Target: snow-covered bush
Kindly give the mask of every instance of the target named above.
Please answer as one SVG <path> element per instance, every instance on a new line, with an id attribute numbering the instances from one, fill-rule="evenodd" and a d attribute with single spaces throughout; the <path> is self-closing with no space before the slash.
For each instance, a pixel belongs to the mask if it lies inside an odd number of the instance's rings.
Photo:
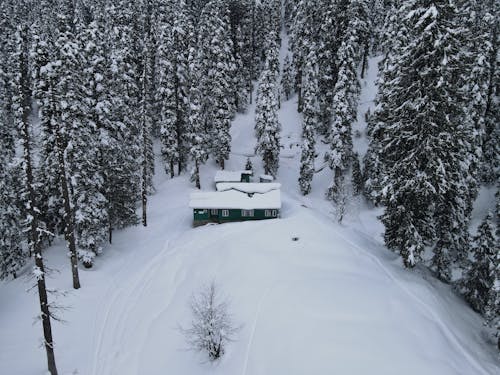
<path id="1" fill-rule="evenodd" d="M 192 296 L 190 303 L 190 307 L 192 314 L 192 319 L 190 327 L 186 329 L 181 327 L 180 330 L 185 336 L 190 349 L 205 353 L 210 361 L 215 361 L 224 355 L 227 344 L 233 340 L 235 333 L 240 329 L 234 323 L 228 311 L 229 305 L 227 299 L 221 296 L 216 283 L 212 281 L 209 285 L 201 289 L 198 294 Z"/>

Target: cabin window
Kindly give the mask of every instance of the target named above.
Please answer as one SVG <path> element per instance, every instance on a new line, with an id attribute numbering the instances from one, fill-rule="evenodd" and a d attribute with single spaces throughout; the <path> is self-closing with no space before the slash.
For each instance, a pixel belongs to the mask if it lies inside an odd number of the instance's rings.
<path id="1" fill-rule="evenodd" d="M 222 216 L 225 217 L 229 217 L 229 210 L 225 209 L 223 210 L 222 211 Z"/>
<path id="2" fill-rule="evenodd" d="M 254 210 L 242 210 L 242 217 L 253 217 L 254 215 Z"/>
<path id="3" fill-rule="evenodd" d="M 265 210 L 265 216 L 268 217 L 277 217 L 277 210 Z"/>
<path id="4" fill-rule="evenodd" d="M 218 209 L 211 209 L 211 215 L 218 215 Z"/>

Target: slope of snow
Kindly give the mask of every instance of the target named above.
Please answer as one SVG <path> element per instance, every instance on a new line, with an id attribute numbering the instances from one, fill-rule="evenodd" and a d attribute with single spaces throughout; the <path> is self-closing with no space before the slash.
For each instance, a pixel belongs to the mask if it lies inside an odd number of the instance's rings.
<path id="1" fill-rule="evenodd" d="M 296 97 L 282 104 L 279 116 L 283 128 L 281 160 L 278 180 L 282 185 L 282 219 L 191 228 L 192 210 L 188 208 L 189 196 L 194 190 L 186 175 L 169 180 L 159 165 L 155 178 L 156 194 L 149 199 L 149 227 L 140 226 L 116 232 L 113 244 L 107 247 L 92 270 L 80 270 L 82 289 L 72 292 L 69 265 L 64 244 L 60 241 L 45 252 L 48 265 L 57 270 L 48 281 L 49 287 L 70 292 L 56 301 L 70 309 L 57 312 L 67 323 L 53 323 L 56 358 L 60 374 L 104 375 L 163 374 L 195 375 L 200 374 L 242 375 L 279 374 L 436 374 L 497 374 L 500 362 L 494 348 L 488 347 L 482 334 L 482 320 L 446 286 L 417 270 L 411 272 L 403 269 L 397 256 L 383 248 L 380 235 L 383 229 L 376 219 L 377 211 L 368 209 L 358 202 L 342 226 L 334 223 L 332 205 L 324 200 L 324 192 L 331 176 L 327 167 L 315 175 L 312 193 L 306 197 L 300 195 L 297 182 L 300 151 L 300 117 L 295 111 Z M 38 311 L 36 295 L 23 292 L 34 283 L 26 278 L 0 284 L 0 375 L 45 374 L 45 352 L 38 345 L 42 332 L 39 322 L 31 323 Z M 242 327 L 223 359 L 215 365 L 206 363 L 200 355 L 187 350 L 178 326 L 188 326 L 191 317 L 188 306 L 190 296 L 214 278 L 230 300 L 233 317 Z M 237 115 L 232 128 L 233 150 L 226 168 L 236 170 L 243 169 L 247 156 L 253 156 L 253 105 L 245 114 Z M 202 170 L 202 187 L 209 190 L 217 167 L 211 160 Z M 321 169 L 324 146 L 318 139 L 317 170 Z M 258 158 L 252 157 L 257 174 L 262 172 Z M 288 41 L 283 34 L 282 57 Z"/>

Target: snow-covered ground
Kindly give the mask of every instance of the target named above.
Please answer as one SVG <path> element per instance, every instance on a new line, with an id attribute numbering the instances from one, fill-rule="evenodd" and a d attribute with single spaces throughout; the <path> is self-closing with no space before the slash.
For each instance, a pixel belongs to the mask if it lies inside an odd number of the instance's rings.
<path id="1" fill-rule="evenodd" d="M 408 271 L 403 269 L 397 256 L 384 248 L 381 236 L 383 228 L 376 218 L 379 211 L 367 208 L 360 202 L 351 205 L 343 226 L 333 220 L 333 207 L 322 198 L 331 175 L 327 167 L 315 176 L 312 194 L 302 197 L 297 185 L 300 150 L 300 123 L 295 97 L 283 104 L 280 113 L 283 147 L 278 181 L 282 184 L 282 219 L 257 222 L 237 223 L 191 228 L 192 213 L 188 206 L 189 196 L 194 190 L 186 175 L 169 180 L 159 165 L 155 183 L 158 192 L 150 198 L 149 226 L 130 228 L 116 233 L 113 245 L 108 246 L 92 270 L 80 270 L 82 289 L 71 291 L 71 279 L 64 244 L 60 241 L 45 252 L 48 265 L 57 271 L 48 281 L 49 287 L 70 291 L 57 302 L 69 309 L 57 312 L 66 322 L 53 324 L 56 358 L 60 374 L 102 375 L 155 374 L 193 375 L 200 374 L 248 375 L 269 374 L 419 374 L 498 374 L 500 362 L 494 348 L 488 346 L 482 334 L 482 321 L 450 288 L 435 280 L 422 270 Z M 38 311 L 37 298 L 32 292 L 24 293 L 34 282 L 25 278 L 0 284 L 0 375 L 45 374 L 45 353 L 39 342 L 42 333 L 39 321 L 31 324 Z M 213 279 L 230 299 L 233 318 L 242 327 L 222 360 L 215 365 L 206 363 L 199 355 L 188 350 L 178 326 L 190 324 L 188 303 L 191 295 Z M 246 114 L 236 116 L 232 130 L 233 150 L 227 169 L 243 170 L 247 155 L 253 155 L 253 105 Z M 376 59 L 371 59 L 369 77 L 364 85 L 360 112 L 364 112 L 373 98 Z M 202 168 L 202 188 L 213 190 L 214 162 Z M 258 158 L 252 157 L 257 174 L 262 172 Z M 321 149 L 317 161 L 317 168 L 323 163 Z M 326 147 L 318 141 L 318 150 Z"/>

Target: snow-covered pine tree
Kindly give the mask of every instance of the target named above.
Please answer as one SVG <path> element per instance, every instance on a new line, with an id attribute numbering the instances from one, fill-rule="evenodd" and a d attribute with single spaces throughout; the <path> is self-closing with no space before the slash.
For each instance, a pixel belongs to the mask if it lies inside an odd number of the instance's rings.
<path id="1" fill-rule="evenodd" d="M 253 173 L 253 165 L 251 160 L 249 156 L 246 161 L 244 169 L 247 171 L 252 171 Z"/>
<path id="2" fill-rule="evenodd" d="M 476 1 L 477 6 L 487 8 L 477 12 L 479 19 L 476 23 L 478 44 L 474 50 L 476 58 L 472 77 L 476 83 L 473 87 L 479 89 L 471 95 L 479 105 L 476 107 L 479 125 L 483 125 L 484 129 L 482 133 L 482 155 L 480 177 L 483 182 L 490 185 L 496 183 L 500 177 L 500 130 L 498 125 L 500 121 L 499 94 L 500 80 L 498 51 L 500 43 L 500 37 L 498 21 L 498 15 L 500 11 L 500 4 L 496 1 L 491 1 L 486 2 Z"/>
<path id="3" fill-rule="evenodd" d="M 205 114 L 205 124 L 211 145 L 211 153 L 223 170 L 225 161 L 229 157 L 231 137 L 229 132 L 231 124 L 231 119 L 235 111 L 235 107 L 232 83 L 235 67 L 230 29 L 229 12 L 226 4 L 220 0 L 212 0 L 205 6 L 200 20 L 197 63 L 200 70 L 200 89 L 203 102 L 201 107 Z"/>
<path id="4" fill-rule="evenodd" d="M 298 100 L 298 105 L 297 109 L 300 113 L 303 108 L 303 92 L 302 88 L 303 72 L 305 65 L 307 56 L 309 52 L 309 45 L 315 41 L 314 36 L 314 29 L 319 24 L 316 22 L 318 10 L 317 1 L 309 1 L 301 0 L 296 6 L 295 16 L 291 25 L 290 40 L 290 47 L 293 54 L 293 64 L 295 68 L 295 91 L 297 92 Z"/>
<path id="5" fill-rule="evenodd" d="M 317 30 L 318 61 L 320 74 L 319 84 L 320 96 L 319 94 L 320 117 L 320 123 L 317 128 L 320 134 L 327 136 L 329 131 L 334 107 L 333 96 L 334 98 L 334 90 L 338 77 L 338 70 L 343 61 L 338 58 L 338 52 L 346 32 L 349 21 L 348 14 L 348 9 L 349 1 L 343 0 L 332 1 L 328 0 L 316 0 L 316 4 L 311 4 L 319 13 L 316 17 L 316 25 L 313 25 L 313 30 Z"/>
<path id="6" fill-rule="evenodd" d="M 190 38 L 186 4 L 182 2 L 175 5 L 171 11 L 176 14 L 172 26 L 163 25 L 160 40 L 160 45 L 158 53 L 158 72 L 160 76 L 157 94 L 160 108 L 160 136 L 162 143 L 162 153 L 166 165 L 166 169 L 173 178 L 175 172 L 174 167 L 176 163 L 179 174 L 185 166 L 187 157 L 186 133 L 188 110 L 188 64 L 189 42 Z"/>
<path id="7" fill-rule="evenodd" d="M 349 9 L 349 18 L 353 18 L 349 27 L 355 28 L 358 38 L 358 56 L 361 67 L 360 74 L 361 79 L 365 78 L 365 75 L 368 68 L 368 59 L 370 51 L 370 46 L 372 38 L 373 29 L 370 12 L 370 3 L 374 3 L 369 0 L 352 0 Z"/>
<path id="8" fill-rule="evenodd" d="M 189 153 L 190 157 L 194 164 L 191 174 L 191 181 L 194 182 L 197 188 L 201 189 L 200 176 L 200 166 L 205 163 L 208 158 L 208 143 L 205 125 L 205 117 L 202 111 L 202 102 L 201 93 L 198 84 L 200 79 L 198 75 L 199 71 L 193 64 L 191 67 L 191 74 L 190 76 L 192 80 L 189 93 L 189 105 L 188 130 L 187 137 L 190 146 Z M 194 46 L 190 49 L 190 60 L 195 64 L 194 58 L 191 58 L 196 53 Z"/>
<path id="9" fill-rule="evenodd" d="M 403 13 L 403 9 L 399 8 L 398 4 L 394 3 L 387 7 L 386 17 L 382 30 L 381 44 L 379 48 L 384 52 L 384 57 L 379 66 L 381 73 L 377 80 L 378 91 L 376 99 L 376 107 L 374 113 L 368 121 L 367 131 L 369 139 L 369 144 L 367 152 L 363 159 L 365 179 L 364 192 L 365 197 L 371 202 L 377 205 L 384 201 L 384 197 L 382 193 L 382 187 L 387 174 L 384 168 L 384 164 L 382 160 L 381 144 L 384 133 L 384 127 L 387 120 L 392 114 L 389 105 L 388 97 L 392 92 L 391 83 L 397 74 L 396 61 L 398 54 L 407 43 L 410 34 L 407 25 L 404 21 L 406 16 Z"/>
<path id="10" fill-rule="evenodd" d="M 40 183 L 40 187 L 37 191 L 38 197 L 38 205 L 41 211 L 39 220 L 46 226 L 46 232 L 40 234 L 42 241 L 51 242 L 52 237 L 49 233 L 56 235 L 64 232 L 63 215 L 63 203 L 60 186 L 55 139 L 55 133 L 56 125 L 54 119 L 56 115 L 56 108 L 54 86 L 51 78 L 53 66 L 51 61 L 54 48 L 54 34 L 48 32 L 45 24 L 37 21 L 31 25 L 31 43 L 30 52 L 32 75 L 32 86 L 33 96 L 36 100 L 40 132 L 39 139 L 40 148 L 39 153 L 39 167 L 36 173 L 36 178 Z"/>
<path id="11" fill-rule="evenodd" d="M 463 294 L 467 300 L 475 310 L 492 318 L 496 308 L 497 312 L 499 307 L 494 305 L 497 298 L 498 288 L 495 284 L 498 280 L 498 254 L 500 251 L 497 240 L 495 236 L 495 229 L 493 221 L 493 215 L 490 211 L 482 222 L 478 229 L 477 235 L 473 238 L 472 249 L 473 260 L 461 284 Z"/>
<path id="12" fill-rule="evenodd" d="M 78 82 L 82 115 L 72 133 L 71 165 L 72 175 L 71 181 L 75 208 L 75 228 L 77 236 L 78 256 L 86 267 L 92 267 L 94 256 L 101 252 L 101 246 L 105 241 L 108 235 L 108 203 L 104 195 L 105 189 L 102 145 L 106 143 L 107 139 L 102 140 L 105 129 L 110 127 L 110 102 L 105 89 L 107 73 L 105 62 L 105 54 L 102 42 L 105 37 L 96 22 L 92 22 L 88 25 L 82 25 L 78 37 L 80 44 L 80 50 L 78 64 L 80 74 L 76 78 Z"/>
<path id="13" fill-rule="evenodd" d="M 402 11 L 408 15 L 405 20 L 412 31 L 409 42 L 405 44 L 395 59 L 393 68 L 397 73 L 391 83 L 392 88 L 385 99 L 386 116 L 383 120 L 382 158 L 388 177 L 384 188 L 387 193 L 388 204 L 382 219 L 386 228 L 385 239 L 387 246 L 401 253 L 405 266 L 410 267 L 419 262 L 424 245 L 438 239 L 433 264 L 441 278 L 447 279 L 448 253 L 457 256 L 464 238 L 468 216 L 463 214 L 469 192 L 462 193 L 468 186 L 465 180 L 471 149 L 471 129 L 463 110 L 465 101 L 458 81 L 463 69 L 459 54 L 461 43 L 455 2 L 431 3 L 421 0 L 413 0 L 402 5 Z M 449 228 L 457 228 L 452 235 Z"/>
<path id="14" fill-rule="evenodd" d="M 304 103 L 302 127 L 302 135 L 301 158 L 299 183 L 300 189 L 303 195 L 307 195 L 310 191 L 315 168 L 314 165 L 316 151 L 315 150 L 315 130 L 317 127 L 319 119 L 318 90 L 318 69 L 316 52 L 314 45 L 310 50 L 304 70 L 304 89 L 303 93 L 304 99 Z"/>
<path id="15" fill-rule="evenodd" d="M 364 181 L 364 177 L 361 170 L 360 162 L 358 153 L 354 152 L 352 156 L 352 176 L 353 194 L 356 195 L 360 195 L 363 193 Z"/>
<path id="16" fill-rule="evenodd" d="M 107 7 L 104 15 L 107 22 L 106 31 L 106 40 L 111 47 L 109 61 L 110 66 L 108 91 L 110 97 L 111 105 L 114 110 L 110 112 L 111 120 L 109 129 L 101 130 L 103 144 L 104 164 L 105 195 L 108 203 L 109 233 L 109 240 L 112 241 L 112 233 L 114 229 L 118 229 L 137 224 L 139 219 L 136 213 L 136 204 L 140 198 L 140 183 L 139 166 L 140 152 L 137 110 L 139 93 L 139 78 L 135 60 L 137 44 L 132 30 L 133 14 L 127 5 L 119 4 L 115 7 Z"/>
<path id="17" fill-rule="evenodd" d="M 326 195 L 328 199 L 333 201 L 338 205 L 345 201 L 345 187 L 343 186 L 345 182 L 345 173 L 349 169 L 352 158 L 352 124 L 356 118 L 358 100 L 360 89 L 357 73 L 359 40 L 357 31 L 354 27 L 349 26 L 344 39 L 338 52 L 338 59 L 342 62 L 339 68 L 338 77 L 335 87 L 333 100 L 334 106 L 333 118 L 331 124 L 331 128 L 328 133 L 328 140 L 330 144 L 330 150 L 325 157 L 334 175 L 332 183 L 328 189 Z"/>
<path id="18" fill-rule="evenodd" d="M 257 140 L 256 151 L 262 158 L 265 173 L 276 177 L 279 166 L 280 140 L 280 133 L 281 127 L 278 120 L 277 75 L 271 68 L 268 60 L 266 60 L 265 66 L 260 79 L 257 96 L 255 124 L 255 132 Z"/>
<path id="19" fill-rule="evenodd" d="M 142 59 L 138 60 L 137 70 L 141 72 L 139 112 L 141 160 L 141 191 L 142 213 L 142 225 L 147 227 L 147 206 L 148 196 L 153 192 L 154 159 L 152 135 L 153 116 L 151 111 L 154 107 L 151 96 L 151 88 L 153 84 L 152 69 L 151 63 L 154 53 L 153 32 L 151 23 L 152 7 L 151 0 L 144 0 L 144 3 L 139 3 L 135 9 L 136 18 L 140 21 L 142 16 L 142 23 L 134 25 L 139 29 L 139 33 L 142 34 Z"/>
<path id="20" fill-rule="evenodd" d="M 39 224 L 38 217 L 40 211 L 37 206 L 36 191 L 36 183 L 34 178 L 33 149 L 29 117 L 31 113 L 31 96 L 29 80 L 28 59 L 28 26 L 21 23 L 16 34 L 17 48 L 15 60 L 16 69 L 18 73 L 16 77 L 13 102 L 16 126 L 19 132 L 22 153 L 19 162 L 22 171 L 21 186 L 21 200 L 24 206 L 26 218 L 24 222 L 28 236 L 28 246 L 30 253 L 34 253 L 35 263 L 33 274 L 37 282 L 38 293 L 41 312 L 40 316 L 44 333 L 44 345 L 46 350 L 48 369 L 51 375 L 57 375 L 51 326 L 51 316 L 45 280 L 45 272 L 39 234 L 44 229 Z"/>
<path id="21" fill-rule="evenodd" d="M 51 90 L 53 97 L 47 97 L 42 106 L 48 104 L 54 108 L 49 112 L 52 117 L 49 121 L 53 121 L 54 126 L 55 151 L 57 159 L 57 170 L 64 211 L 63 219 L 65 236 L 70 254 L 70 258 L 74 289 L 80 289 L 75 231 L 75 222 L 73 194 L 71 190 L 71 151 L 72 131 L 79 128 L 81 116 L 83 112 L 79 98 L 77 76 L 78 78 L 78 59 L 79 47 L 75 40 L 72 9 L 63 9 L 57 15 L 58 26 L 57 31 L 57 38 L 55 42 L 55 48 L 57 55 L 52 63 L 45 69 L 46 79 L 51 83 L 53 90 Z"/>
<path id="22" fill-rule="evenodd" d="M 14 128 L 14 123 L 12 109 L 12 84 L 14 71 L 13 70 L 12 58 L 15 51 L 15 31 L 14 18 L 12 12 L 12 5 L 7 1 L 3 1 L 0 5 L 0 97 L 1 101 L 0 103 L 2 114 L 2 122 L 10 128 Z M 3 133 L 2 136 L 7 145 L 14 146 L 14 138 L 13 134 Z"/>
<path id="23" fill-rule="evenodd" d="M 6 121 L 8 117 L 3 115 L 2 107 L 0 109 L 0 217 L 0 279 L 11 277 L 17 278 L 17 273 L 26 260 L 26 254 L 23 253 L 22 242 L 21 211 L 19 205 L 18 190 L 20 183 L 18 179 L 19 170 L 14 163 L 15 150 L 13 141 L 14 135 L 14 129 L 11 124 Z"/>
<path id="24" fill-rule="evenodd" d="M 233 0 L 228 2 L 229 17 L 231 28 L 231 36 L 233 49 L 232 53 L 234 59 L 235 67 L 232 86 L 234 99 L 235 109 L 242 113 L 246 108 L 250 99 L 249 90 L 252 88 L 250 74 L 251 76 L 251 55 L 250 51 L 251 47 L 251 26 L 250 7 L 247 0 Z"/>
<path id="25" fill-rule="evenodd" d="M 285 100 L 289 100 L 291 94 L 292 94 L 294 87 L 294 76 L 293 67 L 291 61 L 290 56 L 287 54 L 284 60 L 281 82 L 282 91 L 285 95 Z"/>
<path id="26" fill-rule="evenodd" d="M 21 225 L 22 213 L 18 196 L 20 183 L 17 178 L 20 173 L 14 162 L 15 152 L 15 127 L 12 109 L 12 98 L 11 94 L 18 87 L 11 87 L 12 82 L 16 81 L 13 67 L 11 63 L 17 57 L 17 61 L 21 57 L 13 54 L 11 48 L 16 39 L 12 33 L 12 26 L 9 22 L 8 13 L 4 2 L 0 6 L 0 57 L 0 279 L 17 276 L 17 273 L 26 260 L 26 256 L 23 252 L 22 243 L 23 238 Z M 22 57 L 26 59 L 27 55 Z"/>
<path id="27" fill-rule="evenodd" d="M 0 195 L 0 279 L 4 279 L 10 277 L 16 278 L 19 270 L 26 262 L 27 255 L 23 250 L 22 219 L 21 209 L 18 205 L 19 201 L 18 194 L 19 183 L 17 174 L 20 172 L 13 163 L 11 158 L 7 159 L 4 151 L 0 153 L 0 188 L 2 193 Z"/>

